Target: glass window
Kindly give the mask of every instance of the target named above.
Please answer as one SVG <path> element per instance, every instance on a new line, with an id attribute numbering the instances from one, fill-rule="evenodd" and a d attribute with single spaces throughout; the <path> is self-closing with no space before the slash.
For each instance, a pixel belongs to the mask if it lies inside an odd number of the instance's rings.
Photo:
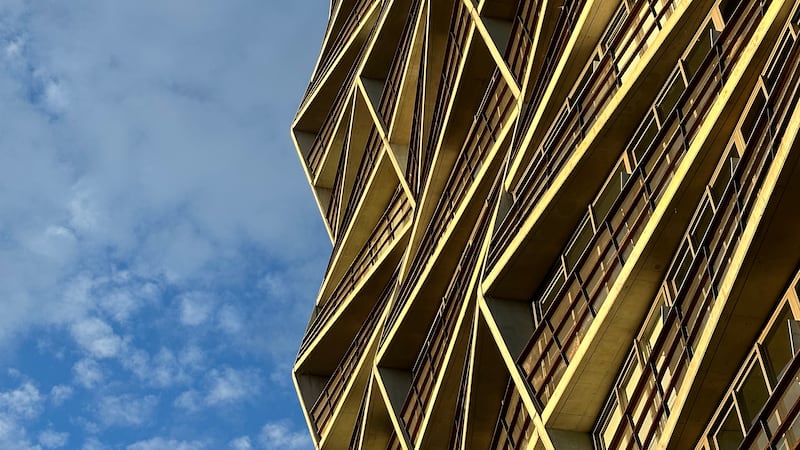
<path id="1" fill-rule="evenodd" d="M 764 77 L 769 91 L 771 91 L 781 71 L 788 60 L 789 54 L 793 46 L 794 40 L 789 31 L 785 29 L 784 35 L 781 39 L 781 43 L 776 53 L 774 53 L 772 59 L 764 73 Z"/>
<path id="2" fill-rule="evenodd" d="M 745 426 L 749 427 L 757 417 L 757 415 L 769 397 L 768 389 L 760 365 L 757 359 L 751 366 L 748 374 L 736 394 L 737 400 Z"/>
<path id="3" fill-rule="evenodd" d="M 739 159 L 738 158 L 738 150 L 736 144 L 734 142 L 728 149 L 725 157 L 720 160 L 720 164 L 711 184 L 711 190 L 713 199 L 716 204 L 720 202 L 725 189 L 728 183 L 732 177 Z"/>
<path id="4" fill-rule="evenodd" d="M 663 121 L 676 105 L 681 95 L 685 89 L 684 81 L 678 72 L 676 71 L 668 83 L 668 87 L 663 91 L 657 102 L 657 111 L 660 119 Z"/>
<path id="5" fill-rule="evenodd" d="M 764 125 L 764 118 L 762 118 L 762 113 L 765 113 L 766 99 L 760 89 L 753 100 L 740 128 L 743 137 L 745 142 L 749 142 L 753 134 L 759 127 Z"/>
<path id="6" fill-rule="evenodd" d="M 764 350 L 766 354 L 766 360 L 771 380 L 773 384 L 779 379 L 784 369 L 788 364 L 792 356 L 792 351 L 788 323 L 792 318 L 791 312 L 787 303 L 783 308 L 764 341 Z"/>
<path id="7" fill-rule="evenodd" d="M 592 209 L 594 214 L 595 223 L 598 224 L 604 221 L 606 216 L 614 202 L 620 194 L 623 184 L 626 179 L 624 176 L 628 173 L 623 159 L 621 159 L 613 171 L 611 177 L 607 179 L 606 184 L 594 202 Z"/>
<path id="8" fill-rule="evenodd" d="M 709 21 L 708 25 L 703 30 L 696 39 L 691 49 L 687 54 L 683 61 L 687 79 L 690 80 L 701 66 L 706 56 L 713 47 L 713 24 Z"/>
<path id="9" fill-rule="evenodd" d="M 719 10 L 723 20 L 727 25 L 736 10 L 741 0 L 724 0 L 719 3 Z"/>
<path id="10" fill-rule="evenodd" d="M 743 439 L 743 432 L 739 423 L 736 411 L 731 405 L 728 409 L 727 415 L 722 421 L 718 429 L 715 434 L 714 439 L 716 443 L 716 448 L 720 450 L 736 450 Z"/>
<path id="11" fill-rule="evenodd" d="M 582 223 L 579 225 L 579 229 L 575 232 L 574 236 L 567 248 L 564 255 L 564 259 L 567 272 L 571 272 L 574 266 L 594 235 L 594 231 L 589 220 L 588 216 L 585 216 Z"/>
<path id="12" fill-rule="evenodd" d="M 630 152 L 634 159 L 636 164 L 640 164 L 658 131 L 658 128 L 651 112 L 647 114 L 645 125 L 639 128 L 633 140 L 631 141 L 632 145 Z"/>

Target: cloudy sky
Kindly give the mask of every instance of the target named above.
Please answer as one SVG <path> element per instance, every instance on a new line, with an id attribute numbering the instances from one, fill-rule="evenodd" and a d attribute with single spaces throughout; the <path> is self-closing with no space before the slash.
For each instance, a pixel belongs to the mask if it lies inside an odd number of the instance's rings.
<path id="1" fill-rule="evenodd" d="M 311 447 L 288 373 L 330 250 L 289 136 L 289 125 L 316 58 L 327 14 L 328 0 L 0 0 L 0 449 L 56 449 L 191 450 L 204 449 L 305 449 Z"/>

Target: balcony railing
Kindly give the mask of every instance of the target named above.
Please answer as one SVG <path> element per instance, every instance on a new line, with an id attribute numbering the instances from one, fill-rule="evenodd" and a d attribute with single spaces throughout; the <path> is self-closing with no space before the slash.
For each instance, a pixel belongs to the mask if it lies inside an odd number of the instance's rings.
<path id="1" fill-rule="evenodd" d="M 349 198 L 341 224 L 342 229 L 347 229 L 353 217 L 374 169 L 383 147 L 383 141 L 375 125 L 373 124 L 366 144 L 364 153 L 358 169 L 353 188 Z"/>
<path id="2" fill-rule="evenodd" d="M 313 142 L 310 150 L 306 159 L 308 169 L 314 179 L 317 176 L 321 167 L 321 163 L 330 143 L 340 117 L 346 112 L 343 110 L 352 90 L 352 86 L 356 71 L 356 65 L 350 71 L 345 81 L 340 88 L 338 93 L 322 125 Z"/>
<path id="3" fill-rule="evenodd" d="M 436 101 L 432 117 L 433 121 L 425 154 L 422 160 L 421 177 L 426 178 L 432 166 L 435 151 L 439 140 L 439 136 L 454 89 L 460 63 L 466 51 L 467 39 L 472 22 L 469 11 L 463 1 L 455 1 L 453 10 L 440 82 Z"/>
<path id="4" fill-rule="evenodd" d="M 412 384 L 403 406 L 401 415 L 411 438 L 416 440 L 427 407 L 431 399 L 435 382 L 441 372 L 449 343 L 455 338 L 454 334 L 458 315 L 465 301 L 471 276 L 478 261 L 479 252 L 488 228 L 493 203 L 486 200 L 483 208 L 449 283 L 412 370 Z"/>
<path id="5" fill-rule="evenodd" d="M 490 449 L 495 450 L 522 450 L 526 449 L 533 433 L 534 429 L 531 419 L 515 386 L 512 379 L 509 379 L 493 435 Z"/>
<path id="6" fill-rule="evenodd" d="M 339 236 L 340 224 L 339 218 L 344 188 L 344 181 L 347 162 L 347 157 L 350 138 L 349 132 L 345 139 L 345 141 L 338 165 L 336 174 L 334 179 L 333 188 L 329 204 L 326 210 L 326 218 L 331 229 L 335 240 Z"/>
<path id="7" fill-rule="evenodd" d="M 353 291 L 369 270 L 382 260 L 391 244 L 399 237 L 398 233 L 411 219 L 411 207 L 407 197 L 399 185 L 391 200 L 387 209 L 382 215 L 367 241 L 342 278 L 331 296 L 320 308 L 313 322 L 307 331 L 300 348 L 301 354 L 318 334 L 336 310 Z"/>
<path id="8" fill-rule="evenodd" d="M 532 68 L 529 98 L 524 116 L 520 118 L 522 126 L 519 130 L 527 130 L 531 123 L 536 108 L 541 102 L 548 84 L 552 81 L 554 72 L 559 61 L 574 30 L 578 16 L 583 8 L 585 0 L 565 2 L 558 15 L 554 29 L 549 41 L 544 60 L 540 66 Z M 516 154 L 522 142 L 522 133 L 517 136 L 512 149 L 512 156 Z M 625 2 L 621 2 L 619 10 L 627 12 L 624 6 Z"/>
<path id="9" fill-rule="evenodd" d="M 359 412 L 356 418 L 354 430 L 347 450 L 361 450 L 361 442 L 364 432 L 365 427 L 363 423 L 367 409 L 369 406 L 369 389 L 365 387 L 365 391 L 361 401 L 361 405 L 359 409 Z"/>
<path id="10" fill-rule="evenodd" d="M 541 404 L 546 404 L 616 279 L 662 196 L 680 161 L 692 143 L 700 125 L 700 118 L 705 117 L 740 52 L 730 53 L 730 46 L 740 51 L 739 37 L 729 32 L 723 34 L 717 45 L 721 53 L 709 52 L 686 89 L 681 66 L 673 73 L 671 80 L 653 106 L 656 117 L 649 113 L 623 158 L 637 162 L 629 177 L 624 170 L 615 169 L 605 189 L 590 207 L 576 232 L 553 269 L 543 294 L 534 298 L 534 310 L 544 314 L 519 361 Z M 749 36 L 758 24 L 758 8 L 754 6 L 749 15 L 744 11 L 741 17 L 750 27 L 732 27 L 735 31 Z M 616 186 L 621 175 L 628 178 L 620 189 Z M 610 204 L 607 197 L 615 198 Z"/>
<path id="11" fill-rule="evenodd" d="M 401 445 L 400 440 L 398 436 L 395 431 L 392 431 L 390 438 L 387 445 L 386 450 L 403 450 L 403 447 Z"/>
<path id="12" fill-rule="evenodd" d="M 424 181 L 422 175 L 421 165 L 422 161 L 423 138 L 425 127 L 424 106 L 425 108 L 425 71 L 424 64 L 421 63 L 418 74 L 418 82 L 416 87 L 414 108 L 412 117 L 411 134 L 409 143 L 407 167 L 407 178 L 412 195 L 415 199 L 420 197 Z M 424 38 L 427 42 L 427 31 Z"/>
<path id="13" fill-rule="evenodd" d="M 525 70 L 532 48 L 535 30 L 539 16 L 540 2 L 537 0 L 521 0 L 514 17 L 509 40 L 504 56 L 506 62 L 518 85 L 522 85 Z"/>
<path id="14" fill-rule="evenodd" d="M 379 112 L 387 126 L 391 125 L 396 107 L 404 73 L 409 61 L 409 56 L 412 45 L 415 30 L 422 3 L 422 0 L 412 0 L 411 8 L 409 12 L 408 17 L 400 38 L 399 45 L 394 56 L 379 104 Z"/>
<path id="15" fill-rule="evenodd" d="M 345 390 L 366 350 L 370 339 L 373 335 L 381 315 L 394 289 L 397 271 L 391 279 L 375 304 L 351 343 L 339 364 L 331 375 L 312 408 L 310 414 L 317 433 L 322 435 L 343 395 Z"/>
<path id="16" fill-rule="evenodd" d="M 395 305 L 389 321 L 393 323 L 422 273 L 425 263 L 432 253 L 454 217 L 457 210 L 465 198 L 470 187 L 475 180 L 486 159 L 486 155 L 497 142 L 498 136 L 513 111 L 514 97 L 500 71 L 496 68 L 461 150 L 458 154 L 452 170 L 445 184 L 444 190 L 439 200 L 414 258 L 414 263 L 406 279 L 401 295 Z"/>
<path id="17" fill-rule="evenodd" d="M 494 265 L 503 249 L 505 249 L 516 234 L 519 227 L 577 147 L 581 143 L 601 112 L 626 80 L 628 74 L 634 63 L 660 31 L 674 9 L 674 3 L 680 0 L 663 0 L 652 6 L 648 0 L 638 0 L 623 20 L 619 17 L 612 21 L 606 30 L 604 38 L 608 46 L 590 60 L 568 99 L 562 107 L 541 144 L 531 160 L 520 183 L 512 189 L 514 203 L 503 221 L 490 248 L 489 265 Z M 520 131 L 529 129 L 539 100 L 535 100 L 527 107 Z M 543 78 L 540 84 L 534 88 L 533 99 L 541 98 L 550 78 Z M 521 138 L 515 145 L 521 145 Z"/>
<path id="18" fill-rule="evenodd" d="M 456 401 L 455 416 L 455 422 L 452 428 L 448 448 L 451 450 L 462 450 L 462 437 L 466 424 L 467 419 L 466 415 L 467 401 L 467 387 L 469 383 L 469 379 L 472 361 L 469 355 L 473 340 L 471 332 L 467 347 L 467 355 L 460 379 L 459 388 Z"/>
<path id="19" fill-rule="evenodd" d="M 633 441 L 644 448 L 655 442 L 685 379 L 686 371 L 719 293 L 720 285 L 732 261 L 732 256 L 751 215 L 759 189 L 764 182 L 789 120 L 789 116 L 797 103 L 800 77 L 800 46 L 794 45 L 774 80 L 774 86 L 766 97 L 759 86 L 754 94 L 752 106 L 745 114 L 740 130 L 746 142 L 741 158 L 730 160 L 736 167 L 729 171 L 722 170 L 709 187 L 698 206 L 684 238 L 675 255 L 651 313 L 654 318 L 644 327 L 630 357 L 636 375 L 618 381 L 603 415 L 606 419 L 599 427 L 598 438 L 609 448 L 617 448 Z M 617 392 L 628 392 L 627 401 L 620 402 Z"/>
<path id="20" fill-rule="evenodd" d="M 319 67 L 309 85 L 304 96 L 304 102 L 313 91 L 319 86 L 327 72 L 329 71 L 337 57 L 343 50 L 355 31 L 359 27 L 376 0 L 358 0 L 349 14 L 344 24 L 336 36 L 334 41 L 329 50 L 325 55 L 319 65 Z"/>
<path id="21" fill-rule="evenodd" d="M 797 305 L 795 283 L 790 281 L 790 287 L 777 304 L 772 315 L 760 332 L 759 337 L 751 348 L 740 369 L 728 388 L 695 448 L 756 448 L 760 449 L 795 448 L 800 440 L 800 421 L 796 420 L 800 410 L 800 354 L 797 341 L 791 337 L 799 323 L 792 312 L 792 307 Z"/>

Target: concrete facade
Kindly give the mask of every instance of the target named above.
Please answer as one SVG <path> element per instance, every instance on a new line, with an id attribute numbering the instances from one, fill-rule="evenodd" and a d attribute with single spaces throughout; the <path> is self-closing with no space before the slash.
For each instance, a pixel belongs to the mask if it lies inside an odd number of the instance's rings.
<path id="1" fill-rule="evenodd" d="M 334 247 L 293 371 L 295 386 L 317 449 L 484 449 L 795 448 L 800 440 L 800 44 L 800 0 L 333 0 L 318 62 L 292 127 L 292 136 Z"/>

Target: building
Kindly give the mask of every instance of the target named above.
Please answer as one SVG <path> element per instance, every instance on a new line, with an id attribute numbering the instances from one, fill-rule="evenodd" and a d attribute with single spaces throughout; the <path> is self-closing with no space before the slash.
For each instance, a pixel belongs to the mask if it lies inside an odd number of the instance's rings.
<path id="1" fill-rule="evenodd" d="M 316 446 L 322 449 L 466 449 L 793 448 L 800 439 L 800 143 L 800 0 L 335 0 L 318 62 L 291 131 L 333 244 L 332 256 L 294 368 L 294 381 Z"/>

